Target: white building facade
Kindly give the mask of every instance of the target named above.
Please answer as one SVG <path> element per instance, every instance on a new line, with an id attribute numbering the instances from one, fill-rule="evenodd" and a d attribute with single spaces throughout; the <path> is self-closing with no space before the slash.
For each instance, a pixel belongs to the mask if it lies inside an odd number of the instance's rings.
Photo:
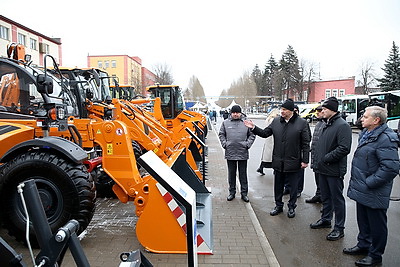
<path id="1" fill-rule="evenodd" d="M 44 61 L 44 56 L 48 54 L 52 55 L 56 60 L 59 65 L 62 65 L 62 52 L 61 39 L 57 38 L 51 38 L 44 35 L 31 29 L 12 20 L 0 15 L 0 56 L 7 57 L 7 48 L 11 43 L 15 43 L 22 44 L 25 48 L 25 53 L 31 55 L 31 59 L 34 65 L 35 64 L 43 67 Z"/>

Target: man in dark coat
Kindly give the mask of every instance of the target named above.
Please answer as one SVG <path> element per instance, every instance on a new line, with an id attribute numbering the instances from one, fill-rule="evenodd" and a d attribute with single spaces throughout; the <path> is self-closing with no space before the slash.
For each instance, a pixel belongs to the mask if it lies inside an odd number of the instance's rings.
<path id="1" fill-rule="evenodd" d="M 322 107 L 321 105 L 316 108 L 317 118 L 318 121 L 314 128 L 314 131 L 312 136 L 311 145 L 311 164 L 310 168 L 313 169 L 314 167 L 314 161 L 315 155 L 314 151 L 320 134 L 325 123 L 322 119 Z M 312 198 L 308 199 L 305 200 L 306 203 L 321 203 L 321 194 L 319 184 L 319 174 L 315 172 L 314 173 L 314 177 L 316 185 L 316 190 L 315 194 Z"/>
<path id="2" fill-rule="evenodd" d="M 338 111 L 338 100 L 334 97 L 329 97 L 322 105 L 322 113 L 325 123 L 320 134 L 314 150 L 314 159 L 313 169 L 319 176 L 319 184 L 321 193 L 321 197 L 323 206 L 321 218 L 315 223 L 310 224 L 311 229 L 331 228 L 331 221 L 333 217 L 333 212 L 335 212 L 335 224 L 333 230 L 326 236 L 327 240 L 334 241 L 344 237 L 344 228 L 346 212 L 345 201 L 343 194 L 344 184 L 344 176 L 347 170 L 347 156 L 351 150 L 352 135 L 351 128 Z"/>
<path id="3" fill-rule="evenodd" d="M 263 129 L 258 127 L 250 120 L 245 120 L 245 125 L 252 129 L 253 133 L 264 138 L 273 135 L 274 139 L 272 166 L 274 170 L 274 194 L 276 207 L 270 213 L 271 217 L 283 212 L 283 204 L 282 199 L 284 190 L 285 178 L 289 183 L 291 188 L 297 189 L 299 181 L 299 172 L 308 166 L 311 135 L 310 129 L 308 123 L 294 112 L 294 104 L 293 100 L 289 99 L 282 104 L 280 111 L 280 116 L 275 118 L 270 125 Z M 289 218 L 295 217 L 295 212 L 297 196 L 297 190 L 291 190 L 287 214 Z"/>
<path id="4" fill-rule="evenodd" d="M 247 161 L 249 157 L 249 153 L 248 151 L 255 139 L 255 135 L 243 124 L 244 116 L 241 112 L 241 108 L 238 104 L 231 107 L 231 116 L 222 123 L 219 134 L 219 138 L 222 146 L 225 150 L 225 158 L 227 161 L 228 171 L 229 194 L 226 200 L 230 201 L 235 198 L 236 190 L 236 174 L 237 168 L 239 173 L 239 178 L 241 189 L 241 197 L 244 202 L 249 202 L 248 193 L 247 166 Z"/>
<path id="5" fill-rule="evenodd" d="M 382 262 L 382 256 L 386 246 L 388 233 L 387 222 L 387 210 L 389 206 L 389 201 L 394 179 L 399 174 L 398 138 L 397 134 L 386 125 L 387 113 L 386 109 L 376 106 L 372 106 L 366 108 L 361 121 L 362 125 L 365 129 L 360 133 L 358 146 L 356 150 L 352 162 L 351 175 L 347 196 L 356 201 L 357 217 L 357 222 L 359 230 L 357 245 L 351 248 L 344 248 L 343 253 L 353 255 L 366 255 L 368 256 L 354 263 L 358 266 L 373 266 Z"/>

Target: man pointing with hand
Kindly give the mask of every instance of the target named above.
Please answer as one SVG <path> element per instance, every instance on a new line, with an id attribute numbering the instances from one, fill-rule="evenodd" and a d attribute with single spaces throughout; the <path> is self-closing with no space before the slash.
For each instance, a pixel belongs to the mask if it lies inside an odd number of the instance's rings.
<path id="1" fill-rule="evenodd" d="M 271 217 L 277 215 L 283 211 L 284 202 L 282 202 L 285 180 L 286 178 L 291 189 L 287 216 L 291 218 L 295 217 L 295 212 L 297 196 L 297 191 L 299 179 L 299 171 L 308 166 L 310 149 L 309 145 L 311 138 L 311 133 L 307 121 L 299 117 L 294 111 L 294 100 L 288 99 L 281 105 L 280 112 L 280 116 L 275 118 L 269 126 L 264 129 L 258 127 L 250 120 L 245 120 L 244 124 L 251 129 L 254 134 L 264 138 L 273 135 L 274 139 L 274 144 L 272 164 L 274 171 L 274 194 L 276 207 L 270 213 Z"/>

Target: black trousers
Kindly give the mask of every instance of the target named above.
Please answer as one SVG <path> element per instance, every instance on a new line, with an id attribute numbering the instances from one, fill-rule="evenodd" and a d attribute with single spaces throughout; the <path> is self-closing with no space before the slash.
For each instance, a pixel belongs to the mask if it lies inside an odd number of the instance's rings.
<path id="1" fill-rule="evenodd" d="M 316 189 L 315 196 L 320 197 L 321 197 L 320 187 L 319 182 L 319 173 L 315 173 L 314 171 L 314 176 L 316 185 Z"/>
<path id="2" fill-rule="evenodd" d="M 229 193 L 231 194 L 235 194 L 236 192 L 236 173 L 238 169 L 238 172 L 240 185 L 240 189 L 241 195 L 243 195 L 247 196 L 248 192 L 248 188 L 247 169 L 247 160 L 227 160 L 228 172 Z"/>
<path id="3" fill-rule="evenodd" d="M 334 230 L 343 230 L 344 228 L 346 213 L 345 200 L 343 194 L 344 182 L 342 178 L 334 176 L 327 176 L 319 173 L 319 182 L 321 194 L 321 198 L 323 206 L 322 212 L 321 219 L 325 221 L 331 221 L 333 217 L 333 212 L 335 212 L 335 223 Z"/>
<path id="4" fill-rule="evenodd" d="M 287 182 L 291 189 L 292 188 L 298 188 L 298 185 L 300 178 L 299 172 L 280 172 L 275 170 L 274 173 L 274 191 L 275 203 L 277 207 L 283 207 L 284 204 L 282 200 L 285 183 L 285 181 Z M 290 197 L 288 205 L 289 208 L 291 208 L 295 209 L 297 205 L 296 206 L 297 196 L 297 190 L 290 190 Z"/>
<path id="5" fill-rule="evenodd" d="M 303 168 L 298 172 L 299 178 L 298 183 L 298 187 L 295 188 L 299 189 L 295 192 L 298 193 L 302 193 L 302 192 L 304 188 L 304 179 L 305 169 Z M 288 180 L 286 178 L 284 188 L 289 191 L 291 191 L 291 187 L 292 188 Z"/>
<path id="6" fill-rule="evenodd" d="M 388 231 L 387 224 L 387 209 L 373 209 L 363 205 L 357 202 L 357 222 L 359 230 L 357 246 L 361 248 L 365 248 L 369 249 L 369 256 L 375 259 L 381 259 L 385 249 L 387 242 Z"/>

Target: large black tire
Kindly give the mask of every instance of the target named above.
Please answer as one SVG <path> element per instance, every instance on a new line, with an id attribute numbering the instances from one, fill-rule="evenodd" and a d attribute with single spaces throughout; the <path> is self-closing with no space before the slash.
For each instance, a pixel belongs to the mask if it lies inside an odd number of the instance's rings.
<path id="1" fill-rule="evenodd" d="M 80 224 L 79 233 L 86 229 L 94 214 L 96 193 L 94 183 L 90 175 L 83 164 L 78 164 L 68 161 L 61 157 L 46 151 L 30 151 L 18 156 L 1 166 L 0 175 L 0 194 L 1 202 L 0 211 L 1 219 L 6 229 L 8 229 L 10 235 L 15 237 L 18 241 L 25 241 L 25 236 L 26 218 L 19 195 L 16 188 L 19 183 L 31 179 L 35 180 L 44 209 L 51 229 L 53 233 L 59 228 L 72 219 L 76 219 Z M 34 247 L 38 244 L 31 224 L 31 241 Z"/>
<path id="2" fill-rule="evenodd" d="M 100 198 L 116 198 L 116 196 L 112 189 L 112 188 L 115 183 L 113 179 L 104 171 L 100 171 L 98 175 L 96 177 L 96 183 L 97 197 Z"/>

